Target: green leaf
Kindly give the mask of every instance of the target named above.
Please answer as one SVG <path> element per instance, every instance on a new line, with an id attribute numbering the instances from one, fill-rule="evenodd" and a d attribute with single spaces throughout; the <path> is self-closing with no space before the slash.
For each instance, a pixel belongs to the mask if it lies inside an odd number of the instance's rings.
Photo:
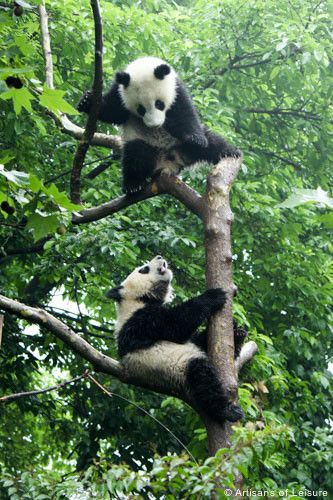
<path id="1" fill-rule="evenodd" d="M 275 66 L 270 74 L 270 79 L 272 80 L 276 77 L 280 70 L 280 68 L 281 67 L 277 66 L 276 67 Z"/>
<path id="2" fill-rule="evenodd" d="M 32 112 L 31 102 L 30 101 L 34 99 L 33 95 L 24 87 L 20 89 L 12 88 L 6 92 L 0 95 L 0 99 L 1 98 L 5 100 L 9 99 L 13 99 L 14 109 L 16 115 L 19 115 L 23 106 L 28 112 Z"/>
<path id="3" fill-rule="evenodd" d="M 333 208 L 333 199 L 328 197 L 327 193 L 318 186 L 317 190 L 303 189 L 296 189 L 294 193 L 282 203 L 277 206 L 283 208 L 293 208 L 301 204 L 308 203 L 317 203 L 324 204 L 332 208 Z"/>
<path id="4" fill-rule="evenodd" d="M 48 88 L 46 84 L 44 84 L 43 89 L 43 93 L 40 95 L 39 100 L 41 105 L 56 113 L 61 112 L 69 114 L 75 114 L 75 115 L 79 114 L 78 111 L 63 99 L 65 92 L 60 90 L 56 90 Z"/>
<path id="5" fill-rule="evenodd" d="M 9 171 L 4 170 L 3 165 L 0 165 L 0 175 L 2 175 L 9 181 L 19 186 L 23 187 L 28 185 L 29 183 L 29 174 L 15 170 Z"/>
<path id="6" fill-rule="evenodd" d="M 38 213 L 34 213 L 28 217 L 28 221 L 25 227 L 25 231 L 29 231 L 32 230 L 33 234 L 34 242 L 46 236 L 51 233 L 54 233 L 59 223 L 59 218 L 55 215 L 43 216 Z"/>
<path id="7" fill-rule="evenodd" d="M 41 188 L 44 193 L 49 196 L 60 206 L 70 211 L 78 210 L 82 210 L 82 206 L 71 203 L 67 196 L 65 192 L 60 192 L 54 183 L 49 186 L 51 187 L 47 187 L 43 186 Z"/>

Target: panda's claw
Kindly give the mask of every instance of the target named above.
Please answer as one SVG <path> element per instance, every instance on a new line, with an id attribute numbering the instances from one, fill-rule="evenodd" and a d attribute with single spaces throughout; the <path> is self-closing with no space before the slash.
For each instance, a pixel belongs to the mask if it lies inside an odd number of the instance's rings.
<path id="1" fill-rule="evenodd" d="M 225 409 L 224 414 L 225 420 L 227 420 L 231 422 L 236 422 L 242 419 L 245 415 L 242 409 L 238 406 L 234 404 L 231 404 Z"/>
<path id="2" fill-rule="evenodd" d="M 79 112 L 84 112 L 88 113 L 90 110 L 92 95 L 92 91 L 90 90 L 88 90 L 83 96 L 80 100 L 76 107 Z"/>

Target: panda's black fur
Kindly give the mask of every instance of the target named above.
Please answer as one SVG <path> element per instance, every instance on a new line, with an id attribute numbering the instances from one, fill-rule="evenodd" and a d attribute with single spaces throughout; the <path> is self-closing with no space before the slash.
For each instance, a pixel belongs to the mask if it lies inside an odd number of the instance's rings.
<path id="1" fill-rule="evenodd" d="M 202 294 L 173 307 L 166 304 L 169 300 L 172 292 L 171 284 L 172 274 L 167 263 L 161 256 L 157 256 L 147 264 L 134 270 L 121 285 L 111 289 L 107 296 L 117 301 L 117 318 L 116 331 L 119 355 L 124 368 L 134 377 L 141 382 L 157 379 L 167 387 L 186 392 L 198 411 L 202 411 L 217 422 L 236 421 L 243 417 L 243 412 L 238 406 L 231 403 L 224 388 L 207 356 L 206 336 L 205 332 L 197 332 L 197 328 L 216 311 L 222 308 L 226 300 L 225 292 L 220 288 L 210 288 Z M 235 350 L 238 354 L 245 337 L 240 330 L 235 327 Z"/>
<path id="2" fill-rule="evenodd" d="M 223 157 L 241 155 L 241 151 L 229 144 L 226 140 L 210 131 L 200 123 L 190 95 L 171 66 L 161 59 L 154 57 L 142 57 L 132 62 L 122 71 L 118 71 L 111 87 L 103 96 L 99 116 L 101 121 L 121 126 L 120 130 L 123 142 L 123 192 L 133 193 L 143 188 L 148 179 L 162 172 L 176 175 L 186 167 L 200 161 L 206 161 L 215 164 Z M 77 107 L 79 111 L 90 113 L 92 93 L 88 91 L 82 98 Z"/>

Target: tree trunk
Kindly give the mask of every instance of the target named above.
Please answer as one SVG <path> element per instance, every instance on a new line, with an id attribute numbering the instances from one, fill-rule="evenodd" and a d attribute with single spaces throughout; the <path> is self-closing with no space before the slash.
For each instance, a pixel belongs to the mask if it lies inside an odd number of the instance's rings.
<path id="1" fill-rule="evenodd" d="M 240 168 L 242 159 L 225 158 L 210 171 L 207 180 L 207 189 L 205 197 L 205 211 L 204 218 L 206 261 L 206 277 L 207 287 L 221 287 L 227 294 L 227 301 L 223 309 L 214 315 L 209 323 L 208 336 L 208 353 L 224 385 L 231 400 L 235 401 L 237 397 L 237 377 L 235 368 L 234 353 L 232 303 L 236 288 L 232 280 L 232 260 L 230 231 L 233 218 L 229 202 L 229 192 Z M 218 449 L 230 446 L 231 426 L 229 422 L 221 426 L 205 418 L 205 424 L 207 428 L 208 438 L 209 454 L 214 455 Z"/>

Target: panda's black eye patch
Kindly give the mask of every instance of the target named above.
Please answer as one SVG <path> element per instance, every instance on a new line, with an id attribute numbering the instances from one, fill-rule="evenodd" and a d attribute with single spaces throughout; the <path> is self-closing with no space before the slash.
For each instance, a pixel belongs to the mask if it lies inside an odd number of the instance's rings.
<path id="1" fill-rule="evenodd" d="M 144 266 L 143 268 L 139 269 L 139 271 L 138 272 L 142 274 L 148 274 L 150 270 L 149 266 Z"/>
<path id="2" fill-rule="evenodd" d="M 138 114 L 141 114 L 139 115 L 144 116 L 146 112 L 146 110 L 144 106 L 140 104 L 137 109 Z"/>
<path id="3" fill-rule="evenodd" d="M 156 100 L 155 103 L 155 107 L 159 110 L 163 111 L 165 107 L 164 101 L 163 103 L 161 100 Z"/>

